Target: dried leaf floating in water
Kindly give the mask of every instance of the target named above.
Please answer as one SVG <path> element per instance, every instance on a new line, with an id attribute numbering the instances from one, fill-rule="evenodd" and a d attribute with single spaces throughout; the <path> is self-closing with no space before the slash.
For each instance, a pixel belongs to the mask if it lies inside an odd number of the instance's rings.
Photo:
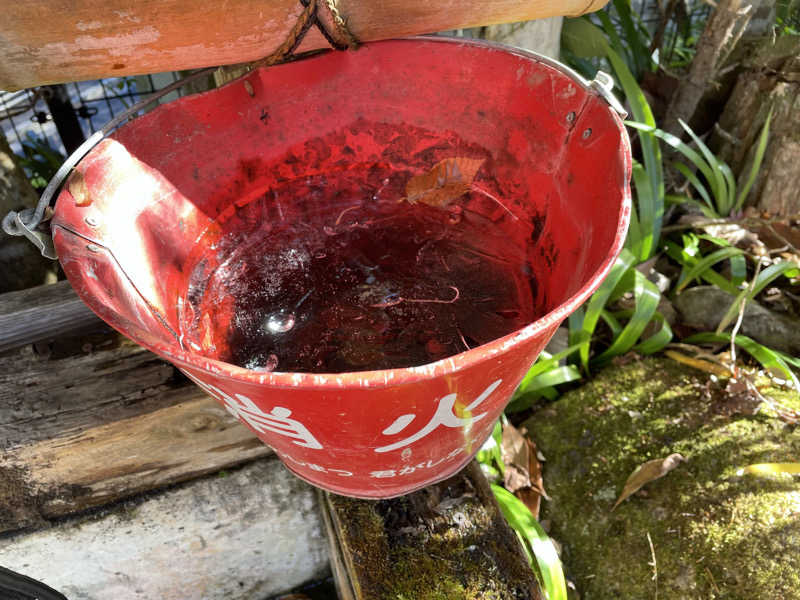
<path id="1" fill-rule="evenodd" d="M 442 208 L 469 191 L 473 181 L 484 160 L 464 157 L 451 157 L 443 160 L 433 166 L 431 170 L 426 173 L 412 177 L 406 185 L 406 200 L 411 203 L 421 202 L 436 207 Z"/>

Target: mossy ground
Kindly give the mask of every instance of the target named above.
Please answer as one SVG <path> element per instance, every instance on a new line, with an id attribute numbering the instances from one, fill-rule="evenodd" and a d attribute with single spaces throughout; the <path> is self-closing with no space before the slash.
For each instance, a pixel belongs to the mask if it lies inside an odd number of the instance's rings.
<path id="1" fill-rule="evenodd" d="M 544 503 L 541 518 L 551 521 L 551 535 L 563 545 L 562 559 L 583 600 L 634 599 L 800 599 L 800 478 L 737 476 L 736 470 L 751 463 L 800 461 L 800 430 L 763 412 L 749 416 L 735 413 L 736 406 L 701 374 L 667 359 L 647 359 L 600 372 L 591 383 L 568 394 L 552 406 L 540 411 L 525 424 L 545 456 L 545 486 L 552 500 Z M 664 477 L 649 484 L 612 512 L 612 507 L 631 471 L 647 460 L 665 457 L 676 451 L 688 459 Z M 795 392 L 776 394 L 784 404 L 800 409 L 800 397 Z M 648 537 L 652 539 L 657 568 L 656 581 Z"/>

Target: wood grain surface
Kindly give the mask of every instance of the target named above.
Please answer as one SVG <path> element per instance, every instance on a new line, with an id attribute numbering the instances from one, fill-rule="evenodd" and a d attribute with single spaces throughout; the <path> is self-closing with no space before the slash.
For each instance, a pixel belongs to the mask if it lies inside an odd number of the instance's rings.
<path id="1" fill-rule="evenodd" d="M 193 2 L 182 0 L 27 0 L 4 3 L 2 33 L 0 37 L 0 89 L 10 90 L 53 83 L 224 65 L 256 60 L 272 53 L 284 40 L 303 8 L 297 0 L 228 0 L 224 2 Z M 608 0 L 483 0 L 431 2 L 427 0 L 341 0 L 336 4 L 353 35 L 363 42 L 476 26 L 536 19 L 560 15 L 577 15 L 600 9 Z M 298 51 L 329 47 L 319 31 L 311 29 Z"/>

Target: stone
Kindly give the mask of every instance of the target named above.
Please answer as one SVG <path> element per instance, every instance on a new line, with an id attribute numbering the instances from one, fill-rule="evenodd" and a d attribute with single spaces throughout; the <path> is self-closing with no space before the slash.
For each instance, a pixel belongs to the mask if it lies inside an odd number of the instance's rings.
<path id="1" fill-rule="evenodd" d="M 307 582 L 323 579 L 328 573 L 327 546 L 313 488 L 292 476 L 273 455 L 232 471 L 193 481 L 135 502 L 120 503 L 88 516 L 67 519 L 51 528 L 0 539 L 0 565 L 45 582 L 72 600 L 160 599 L 253 600 L 285 592 Z"/>
<path id="2" fill-rule="evenodd" d="M 766 346 L 793 355 L 800 355 L 800 322 L 786 315 L 769 310 L 752 300 L 746 306 L 740 330 L 741 334 L 752 338 Z M 674 306 L 681 313 L 684 324 L 705 331 L 714 331 L 720 323 L 722 317 L 734 301 L 735 297 L 714 286 L 698 286 L 687 289 L 674 298 Z"/>
<path id="3" fill-rule="evenodd" d="M 705 372 L 687 372 L 685 367 L 667 359 L 650 358 L 601 371 L 589 384 L 565 394 L 559 401 L 535 414 L 525 425 L 548 460 L 544 469 L 544 483 L 552 500 L 543 502 L 542 518 L 551 521 L 550 535 L 563 545 L 562 561 L 582 600 L 645 598 L 660 598 L 800 599 L 800 480 L 791 476 L 760 477 L 736 474 L 739 468 L 755 463 L 796 461 L 800 451 L 800 429 L 786 425 L 766 409 L 747 417 L 731 409 L 735 401 L 722 393 L 723 386 L 708 382 Z M 629 475 L 645 461 L 666 457 L 678 452 L 688 460 L 612 509 Z M 789 407 L 800 409 L 800 398 L 795 391 L 764 390 Z M 653 554 L 658 572 L 654 580 Z"/>

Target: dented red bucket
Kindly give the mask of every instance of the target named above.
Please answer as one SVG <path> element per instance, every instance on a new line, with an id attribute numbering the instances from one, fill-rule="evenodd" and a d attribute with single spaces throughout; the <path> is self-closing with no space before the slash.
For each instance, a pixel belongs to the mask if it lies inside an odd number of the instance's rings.
<path id="1" fill-rule="evenodd" d="M 564 318 L 596 290 L 621 249 L 629 217 L 630 154 L 627 136 L 601 85 L 590 85 L 561 65 L 526 52 L 463 40 L 421 39 L 369 43 L 355 52 L 332 52 L 254 72 L 222 88 L 169 103 L 119 129 L 84 157 L 60 193 L 53 222 L 53 238 L 64 270 L 79 296 L 111 326 L 175 364 L 269 444 L 294 473 L 317 486 L 345 495 L 375 498 L 404 494 L 454 474 L 470 460 L 489 433 L 516 386 Z M 398 349 L 403 341 L 413 346 L 413 360 Z"/>

